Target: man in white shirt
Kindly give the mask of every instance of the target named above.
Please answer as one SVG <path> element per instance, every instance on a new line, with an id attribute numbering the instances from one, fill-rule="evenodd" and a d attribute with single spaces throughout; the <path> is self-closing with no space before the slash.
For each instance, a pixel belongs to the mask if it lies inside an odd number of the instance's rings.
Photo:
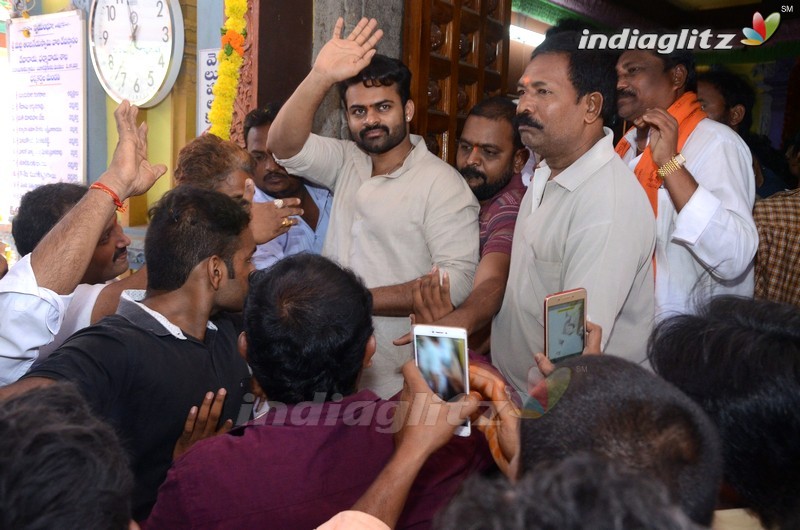
<path id="1" fill-rule="evenodd" d="M 602 351 L 643 363 L 653 319 L 652 256 L 655 232 L 654 220 L 644 194 L 631 173 L 613 152 L 612 132 L 603 125 L 612 119 L 615 82 L 612 58 L 598 52 L 577 51 L 577 33 L 567 32 L 551 36 L 537 48 L 520 81 L 517 119 L 523 143 L 543 157 L 520 206 L 513 239 L 510 271 L 502 307 L 492 324 L 491 345 L 492 361 L 520 392 L 527 393 L 529 372 L 538 372 L 532 355 L 544 350 L 543 303 L 546 295 L 583 286 L 587 291 L 587 319 L 603 327 Z"/>
<path id="2" fill-rule="evenodd" d="M 733 130 L 706 117 L 696 96 L 696 77 L 693 58 L 689 52 L 679 51 L 669 55 L 661 55 L 647 51 L 631 50 L 623 53 L 617 63 L 618 115 L 635 125 L 617 145 L 617 152 L 634 172 L 647 194 L 656 217 L 657 237 L 655 256 L 655 284 L 656 318 L 660 319 L 675 313 L 692 313 L 697 305 L 716 295 L 725 294 L 752 296 L 754 287 L 753 260 L 758 244 L 758 236 L 752 215 L 755 193 L 752 160 L 749 148 Z"/>
<path id="3" fill-rule="evenodd" d="M 146 284 L 146 274 L 138 274 L 131 276 L 123 282 L 110 282 L 115 278 L 128 270 L 127 250 L 130 240 L 124 233 L 115 215 L 105 226 L 88 266 L 79 284 L 69 297 L 60 328 L 51 342 L 41 346 L 34 364 L 42 361 L 76 331 L 88 326 L 114 310 L 120 294 L 124 289 L 142 289 Z M 41 240 L 70 209 L 74 207 L 89 190 L 86 186 L 68 183 L 45 184 L 23 195 L 19 209 L 13 220 L 12 232 L 18 252 L 23 256 L 31 253 Z"/>
<path id="4" fill-rule="evenodd" d="M 0 281 L 0 356 L 0 386 L 12 383 L 26 373 L 38 355 L 39 347 L 50 342 L 59 330 L 72 293 L 83 277 L 104 231 L 115 222 L 117 210 L 125 199 L 146 192 L 167 169 L 163 164 L 151 165 L 142 154 L 147 152 L 147 124 L 136 125 L 137 108 L 124 101 L 115 112 L 119 139 L 111 164 L 98 180 L 99 185 L 92 187 L 78 203 L 58 221 L 31 253 L 21 259 Z"/>
<path id="5" fill-rule="evenodd" d="M 470 291 L 478 259 L 478 201 L 458 172 L 428 151 L 421 136 L 410 135 L 408 123 L 414 115 L 414 103 L 410 98 L 410 71 L 400 61 L 376 54 L 374 47 L 382 35 L 375 20 L 362 19 L 347 39 L 340 38 L 344 23 L 339 18 L 332 39 L 321 49 L 313 68 L 279 112 L 269 131 L 268 147 L 287 170 L 329 188 L 334 194 L 332 215 L 322 254 L 361 275 L 372 294 L 377 351 L 370 369 L 365 370 L 360 385 L 385 398 L 397 393 L 402 387 L 401 365 L 412 357 L 410 346 L 394 346 L 391 340 L 408 332 L 408 316 L 412 311 L 412 285 L 435 266 L 449 274 L 453 305 L 461 304 Z M 353 141 L 323 138 L 310 133 L 314 114 L 330 88 L 338 84 Z"/>

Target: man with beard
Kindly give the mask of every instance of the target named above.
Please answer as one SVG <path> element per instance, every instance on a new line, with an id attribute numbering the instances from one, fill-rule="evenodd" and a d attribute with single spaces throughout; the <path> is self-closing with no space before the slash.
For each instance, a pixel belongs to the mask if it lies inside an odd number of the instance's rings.
<path id="1" fill-rule="evenodd" d="M 587 290 L 587 319 L 601 326 L 603 332 L 602 351 L 643 363 L 647 340 L 653 322 L 653 291 L 652 258 L 655 231 L 654 220 L 645 195 L 630 171 L 614 153 L 611 130 L 603 126 L 613 120 L 615 87 L 613 59 L 604 53 L 577 50 L 578 34 L 570 31 L 550 36 L 536 49 L 518 84 L 519 101 L 517 116 L 522 141 L 543 158 L 521 203 L 513 240 L 509 278 L 501 310 L 493 321 L 491 340 L 492 361 L 519 391 L 527 391 L 527 375 L 538 376 L 532 355 L 543 350 L 545 338 L 543 304 L 547 294 L 583 287 Z"/>
<path id="2" fill-rule="evenodd" d="M 408 331 L 408 316 L 412 311 L 412 286 L 435 266 L 449 275 L 453 305 L 463 302 L 470 290 L 478 258 L 478 203 L 463 178 L 454 169 L 427 151 L 423 138 L 409 134 L 408 123 L 414 115 L 414 103 L 410 99 L 410 71 L 400 61 L 376 54 L 374 47 L 382 35 L 375 20 L 362 19 L 347 39 L 341 38 L 343 19 L 338 19 L 332 38 L 321 50 L 311 71 L 279 112 L 269 132 L 268 147 L 287 170 L 329 188 L 334 194 L 333 210 L 322 254 L 359 273 L 373 294 L 377 350 L 372 367 L 366 370 L 360 384 L 385 398 L 397 393 L 403 385 L 399 367 L 412 356 L 410 346 L 395 347 L 391 340 Z M 330 88 L 337 84 L 353 141 L 322 138 L 310 133 L 315 112 Z"/>
<path id="3" fill-rule="evenodd" d="M 292 219 L 298 223 L 290 227 L 288 232 L 258 247 L 253 259 L 254 265 L 259 269 L 267 268 L 284 257 L 303 252 L 321 254 L 329 222 L 332 200 L 332 196 L 327 189 L 309 184 L 301 177 L 289 174 L 283 167 L 276 163 L 272 154 L 267 145 L 267 140 L 270 127 L 283 103 L 270 103 L 264 107 L 251 111 L 244 119 L 244 132 L 246 148 L 256 162 L 254 177 L 256 188 L 253 200 L 257 203 L 279 200 L 281 205 L 285 199 L 296 198 L 300 200 L 301 215 Z"/>
<path id="4" fill-rule="evenodd" d="M 671 314 L 692 313 L 696 304 L 721 294 L 729 294 L 752 297 L 754 289 L 753 260 L 758 244 L 758 236 L 752 215 L 755 193 L 755 181 L 750 150 L 744 142 L 731 128 L 707 118 L 697 99 L 695 65 L 691 52 L 678 51 L 666 56 L 639 50 L 623 52 L 617 63 L 618 83 L 617 87 L 618 115 L 635 125 L 617 145 L 616 151 L 634 172 L 647 194 L 657 221 L 657 242 L 655 252 L 655 290 L 656 318 L 665 318 Z"/>
<path id="5" fill-rule="evenodd" d="M 514 122 L 517 107 L 509 100 L 498 96 L 481 101 L 471 109 L 457 145 L 456 166 L 480 203 L 479 223 L 480 235 L 480 261 L 477 267 L 472 291 L 467 299 L 455 310 L 450 300 L 448 276 L 440 284 L 437 272 L 427 275 L 413 288 L 415 323 L 433 322 L 437 325 L 462 327 L 468 330 L 470 350 L 483 356 L 489 351 L 489 333 L 492 319 L 500 309 L 508 277 L 512 240 L 520 203 L 526 189 L 522 182 L 520 173 L 528 158 L 529 152 L 523 145 Z M 410 334 L 395 343 L 404 343 L 411 340 Z"/>

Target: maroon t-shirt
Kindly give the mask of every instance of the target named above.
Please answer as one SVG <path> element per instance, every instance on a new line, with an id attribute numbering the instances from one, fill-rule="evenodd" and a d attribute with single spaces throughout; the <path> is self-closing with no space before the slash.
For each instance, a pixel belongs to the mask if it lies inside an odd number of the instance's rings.
<path id="1" fill-rule="evenodd" d="M 521 176 L 518 172 L 512 178 L 507 185 L 492 198 L 481 205 L 479 215 L 480 237 L 480 247 L 481 257 L 492 252 L 501 252 L 510 255 L 514 229 L 521 201 L 527 189 L 522 182 Z"/>
<path id="2" fill-rule="evenodd" d="M 339 512 L 351 508 L 371 484 L 387 463 L 395 448 L 391 428 L 395 402 L 379 399 L 371 391 L 365 390 L 337 402 L 305 403 L 272 409 L 266 416 L 222 435 L 199 443 L 175 462 L 159 492 L 157 503 L 145 525 L 145 529 L 262 528 L 316 528 Z M 415 481 L 397 528 L 428 529 L 436 512 L 447 504 L 468 475 L 494 465 L 483 435 L 475 428 L 469 438 L 453 437 L 451 442 L 429 458 Z"/>

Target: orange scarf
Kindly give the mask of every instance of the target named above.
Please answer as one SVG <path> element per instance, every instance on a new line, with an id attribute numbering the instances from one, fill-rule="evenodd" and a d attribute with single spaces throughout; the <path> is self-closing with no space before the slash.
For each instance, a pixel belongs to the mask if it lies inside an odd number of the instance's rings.
<path id="1" fill-rule="evenodd" d="M 677 149 L 679 153 L 685 142 L 700 121 L 707 117 L 700 104 L 697 100 L 697 95 L 693 92 L 686 92 L 670 106 L 666 111 L 678 121 L 678 138 Z M 657 216 L 658 192 L 662 182 L 657 173 L 658 168 L 653 160 L 649 144 L 645 149 L 640 160 L 633 171 L 645 191 L 655 215 Z M 630 143 L 624 136 L 615 147 L 618 156 L 623 157 L 631 147 Z"/>

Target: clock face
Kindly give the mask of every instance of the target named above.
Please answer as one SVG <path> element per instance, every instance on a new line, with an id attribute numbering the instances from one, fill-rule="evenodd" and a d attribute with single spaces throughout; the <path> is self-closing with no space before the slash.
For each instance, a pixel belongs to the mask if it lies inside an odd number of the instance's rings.
<path id="1" fill-rule="evenodd" d="M 106 92 L 118 103 L 127 98 L 132 104 L 143 107 L 151 107 L 163 100 L 170 91 L 177 77 L 183 53 L 184 33 L 181 9 L 178 0 L 93 0 L 90 18 L 90 34 L 91 58 L 99 79 Z"/>

